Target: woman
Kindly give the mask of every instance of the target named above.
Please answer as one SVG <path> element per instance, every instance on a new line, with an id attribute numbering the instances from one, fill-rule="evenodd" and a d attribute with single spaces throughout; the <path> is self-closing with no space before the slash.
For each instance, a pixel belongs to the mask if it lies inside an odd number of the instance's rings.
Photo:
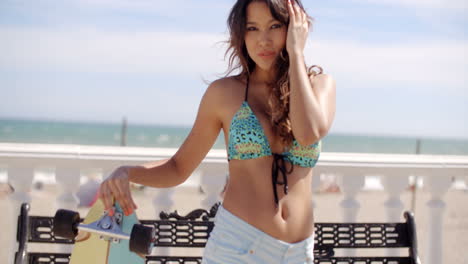
<path id="1" fill-rule="evenodd" d="M 216 80 L 208 87 L 201 101 L 195 123 L 190 133 L 176 154 L 172 158 L 138 166 L 126 166 L 118 168 L 100 186 L 100 197 L 109 209 L 113 197 L 121 204 L 126 214 L 132 213 L 136 206 L 131 197 L 128 182 L 163 188 L 176 186 L 184 182 L 199 164 L 213 145 L 221 129 L 224 133 L 228 154 L 230 178 L 225 193 L 223 203 L 218 210 L 214 227 L 204 252 L 203 263 L 313 263 L 313 213 L 311 203 L 311 191 L 312 171 L 320 153 L 320 139 L 326 135 L 332 124 L 335 112 L 335 82 L 330 75 L 308 73 L 302 56 L 311 23 L 299 0 L 238 0 L 231 11 L 228 21 L 230 32 L 230 57 L 228 74 L 237 68 L 241 74 Z"/>

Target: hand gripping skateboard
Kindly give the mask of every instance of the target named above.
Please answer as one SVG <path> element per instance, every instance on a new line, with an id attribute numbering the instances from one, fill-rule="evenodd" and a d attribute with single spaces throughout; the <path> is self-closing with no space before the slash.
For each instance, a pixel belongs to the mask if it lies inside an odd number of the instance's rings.
<path id="1" fill-rule="evenodd" d="M 88 213 L 83 222 L 80 222 L 80 216 L 78 212 L 61 209 L 56 212 L 54 219 L 53 231 L 55 235 L 70 239 L 75 239 L 75 243 L 71 255 L 70 264 L 126 264 L 130 263 L 143 264 L 146 262 L 144 255 L 149 255 L 151 252 L 155 235 L 154 227 L 145 226 L 140 224 L 135 213 L 126 217 L 118 203 L 114 203 L 114 215 L 110 217 L 101 200 L 97 200 Z"/>

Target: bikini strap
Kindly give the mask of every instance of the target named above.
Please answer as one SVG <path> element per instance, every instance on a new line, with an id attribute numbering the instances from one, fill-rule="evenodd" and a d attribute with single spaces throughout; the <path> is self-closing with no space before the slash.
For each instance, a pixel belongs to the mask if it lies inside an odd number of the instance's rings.
<path id="1" fill-rule="evenodd" d="M 246 80 L 247 84 L 246 82 L 245 98 L 244 101 L 247 101 L 248 95 L 249 83 L 249 79 L 248 75 Z"/>

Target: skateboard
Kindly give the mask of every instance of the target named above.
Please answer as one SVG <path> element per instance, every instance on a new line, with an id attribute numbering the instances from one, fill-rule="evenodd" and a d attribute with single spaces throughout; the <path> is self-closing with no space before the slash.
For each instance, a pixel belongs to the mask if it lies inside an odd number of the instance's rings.
<path id="1" fill-rule="evenodd" d="M 55 235 L 69 239 L 75 240 L 70 259 L 70 264 L 126 264 L 130 263 L 139 264 L 143 264 L 146 262 L 145 255 L 149 255 L 152 249 L 155 235 L 154 227 L 145 226 L 140 224 L 135 213 L 126 217 L 118 203 L 114 203 L 114 215 L 110 217 L 102 202 L 99 198 L 90 209 L 84 220 L 80 223 L 80 216 L 78 212 L 62 209 L 58 210 L 54 217 L 53 231 Z"/>

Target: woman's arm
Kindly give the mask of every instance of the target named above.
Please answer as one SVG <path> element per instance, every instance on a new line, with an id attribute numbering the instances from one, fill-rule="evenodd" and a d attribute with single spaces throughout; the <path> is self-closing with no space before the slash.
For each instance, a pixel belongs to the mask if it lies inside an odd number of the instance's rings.
<path id="1" fill-rule="evenodd" d="M 290 68 L 289 72 L 290 82 L 290 117 L 293 134 L 298 142 L 302 145 L 309 145 L 316 142 L 327 134 L 333 122 L 335 114 L 336 86 L 335 80 L 329 75 L 325 74 L 321 74 L 309 77 L 307 73 L 304 61 L 302 54 L 290 54 Z"/>
<path id="2" fill-rule="evenodd" d="M 207 90 L 202 98 L 194 125 L 190 133 L 181 146 L 172 158 L 153 162 L 130 168 L 129 173 L 130 181 L 148 186 L 164 188 L 171 187 L 181 184 L 186 180 L 201 162 L 213 145 L 218 136 L 222 126 L 217 104 L 219 101 L 219 82 L 214 82 Z"/>
<path id="3" fill-rule="evenodd" d="M 331 76 L 323 74 L 309 77 L 306 70 L 303 53 L 309 30 L 309 22 L 306 14 L 294 1 L 288 0 L 288 9 L 290 17 L 287 35 L 287 40 L 286 47 L 289 55 L 290 65 L 289 73 L 290 87 L 290 117 L 292 129 L 295 139 L 302 145 L 309 145 L 316 142 L 327 134 L 332 124 L 335 113 L 336 84 Z"/>
<path id="4" fill-rule="evenodd" d="M 106 209 L 112 209 L 113 197 L 117 200 L 126 214 L 131 214 L 136 207 L 131 195 L 129 185 L 129 181 L 149 186 L 164 188 L 176 186 L 184 182 L 196 168 L 211 148 L 219 134 L 222 124 L 221 119 L 218 115 L 219 103 L 221 94 L 220 89 L 220 82 L 216 81 L 210 85 L 202 98 L 194 125 L 190 133 L 173 157 L 169 159 L 155 161 L 137 166 L 124 166 L 117 169 L 102 183 L 99 191 L 100 197 L 103 201 Z"/>

